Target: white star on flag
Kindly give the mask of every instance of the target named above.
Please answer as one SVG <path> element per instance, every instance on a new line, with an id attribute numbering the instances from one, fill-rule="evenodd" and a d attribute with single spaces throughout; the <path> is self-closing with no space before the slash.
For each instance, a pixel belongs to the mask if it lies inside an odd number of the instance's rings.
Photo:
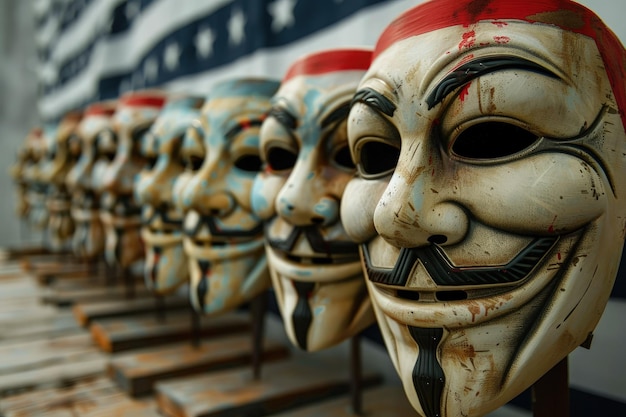
<path id="1" fill-rule="evenodd" d="M 244 13 L 240 9 L 236 9 L 232 13 L 228 22 L 228 26 L 229 38 L 230 43 L 234 45 L 239 45 L 244 40 L 245 36 L 244 28 L 246 21 Z"/>
<path id="2" fill-rule="evenodd" d="M 293 26 L 295 22 L 294 9 L 297 0 L 278 0 L 268 4 L 268 11 L 272 17 L 272 29 L 274 32 L 278 32 L 288 27 Z"/>
<path id="3" fill-rule="evenodd" d="M 148 81 L 153 81 L 157 79 L 159 70 L 159 65 L 158 60 L 153 57 L 149 57 L 144 63 L 143 69 L 144 79 Z"/>
<path id="4" fill-rule="evenodd" d="M 179 58 L 181 52 L 179 46 L 176 42 L 168 44 L 165 50 L 164 55 L 164 62 L 165 66 L 169 71 L 173 71 L 177 69 L 179 64 Z"/>
<path id="5" fill-rule="evenodd" d="M 194 39 L 196 48 L 197 54 L 203 58 L 207 58 L 212 54 L 213 50 L 213 45 L 215 41 L 215 34 L 211 28 L 207 27 L 199 31 Z"/>

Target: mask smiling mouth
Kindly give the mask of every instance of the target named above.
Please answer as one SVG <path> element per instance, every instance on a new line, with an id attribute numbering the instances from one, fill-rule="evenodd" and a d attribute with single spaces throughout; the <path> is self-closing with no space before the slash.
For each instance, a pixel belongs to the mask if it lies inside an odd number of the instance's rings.
<path id="1" fill-rule="evenodd" d="M 155 207 L 149 206 L 142 211 L 142 225 L 153 233 L 166 234 L 171 234 L 182 229 L 183 222 L 180 216 L 176 217 L 172 210 L 169 210 L 167 205 L 160 205 L 162 206 Z"/>
<path id="2" fill-rule="evenodd" d="M 318 227 L 312 226 L 301 227 L 295 226 L 291 231 L 287 239 L 267 238 L 268 245 L 273 249 L 276 255 L 285 260 L 302 265 L 335 265 L 355 262 L 359 260 L 358 245 L 349 241 L 326 241 L 323 236 Z M 312 254 L 304 255 L 294 250 L 297 242 L 300 237 L 304 237 L 312 250 Z M 265 236 L 270 236 L 267 232 Z"/>
<path id="3" fill-rule="evenodd" d="M 559 237 L 541 237 L 533 240 L 509 262 L 505 265 L 493 266 L 478 266 L 464 267 L 454 266 L 441 248 L 436 245 L 416 248 L 402 248 L 393 268 L 382 268 L 373 266 L 368 246 L 362 244 L 363 258 L 369 281 L 375 284 L 377 288 L 389 295 L 406 300 L 430 302 L 475 299 L 501 292 L 524 281 L 556 243 Z M 417 263 L 421 264 L 427 272 L 429 276 L 441 290 L 431 291 L 424 291 L 406 286 L 409 278 Z"/>
<path id="4" fill-rule="evenodd" d="M 197 222 L 191 227 L 184 227 L 183 232 L 195 246 L 202 247 L 223 247 L 241 244 L 243 245 L 252 241 L 256 241 L 261 239 L 263 235 L 263 226 L 260 222 L 253 228 L 244 230 L 240 229 L 224 229 L 217 224 L 213 216 L 204 215 L 199 217 Z M 202 232 L 203 228 L 208 230 L 208 234 Z"/>
<path id="5" fill-rule="evenodd" d="M 141 215 L 141 207 L 136 206 L 133 202 L 131 195 L 122 195 L 114 199 L 111 203 L 107 204 L 105 203 L 102 208 L 110 213 L 114 217 L 136 217 Z"/>

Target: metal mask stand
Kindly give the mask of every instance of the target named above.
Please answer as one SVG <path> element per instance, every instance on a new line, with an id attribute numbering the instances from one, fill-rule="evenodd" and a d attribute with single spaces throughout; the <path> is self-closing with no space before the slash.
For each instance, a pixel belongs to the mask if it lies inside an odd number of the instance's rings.
<path id="1" fill-rule="evenodd" d="M 535 383 L 532 387 L 532 408 L 534 417 L 570 417 L 569 387 L 568 358 L 566 357 L 556 365 L 539 379 Z"/>

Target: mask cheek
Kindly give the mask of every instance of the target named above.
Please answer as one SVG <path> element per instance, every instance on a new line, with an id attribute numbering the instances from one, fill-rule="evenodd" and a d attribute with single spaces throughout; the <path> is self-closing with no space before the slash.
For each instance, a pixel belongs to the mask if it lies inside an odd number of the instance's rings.
<path id="1" fill-rule="evenodd" d="M 263 220 L 267 220 L 273 217 L 276 212 L 275 201 L 277 196 L 285 182 L 284 178 L 264 173 L 257 174 L 257 176 L 253 184 L 251 196 L 251 202 L 252 210 L 257 216 Z"/>
<path id="2" fill-rule="evenodd" d="M 370 240 L 377 235 L 373 220 L 376 207 L 388 183 L 383 180 L 367 180 L 359 178 L 353 178 L 347 185 L 342 198 L 340 212 L 342 222 L 347 233 L 355 242 L 362 243 Z"/>

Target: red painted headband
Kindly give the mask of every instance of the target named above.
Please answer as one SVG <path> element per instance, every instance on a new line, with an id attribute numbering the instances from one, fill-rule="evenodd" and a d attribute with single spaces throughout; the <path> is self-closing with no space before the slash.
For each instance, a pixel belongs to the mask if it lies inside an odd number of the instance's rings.
<path id="1" fill-rule="evenodd" d="M 109 105 L 105 105 L 100 103 L 96 103 L 89 106 L 85 111 L 85 115 L 88 116 L 92 115 L 93 116 L 97 115 L 110 116 L 115 112 L 115 105 L 113 104 Z"/>
<path id="2" fill-rule="evenodd" d="M 368 50 L 350 49 L 338 49 L 336 50 L 330 50 L 314 53 L 301 58 L 294 62 L 288 70 L 282 81 L 286 81 L 298 75 L 319 75 L 333 72 L 355 70 L 362 70 L 364 71 L 368 69 L 372 58 L 372 52 Z"/>
<path id="3" fill-rule="evenodd" d="M 602 57 L 620 112 L 623 124 L 626 129 L 626 52 L 620 41 L 598 16 L 585 7 L 570 0 L 431 0 L 407 11 L 394 20 L 384 31 L 378 41 L 373 54 L 373 60 L 394 43 L 404 39 L 451 26 L 467 26 L 481 21 L 516 20 L 557 26 L 564 30 L 587 36 L 594 39 Z"/>
<path id="4" fill-rule="evenodd" d="M 129 93 L 129 94 L 122 96 L 118 102 L 118 106 L 140 107 L 143 106 L 152 107 L 156 107 L 161 108 L 165 103 L 166 97 L 161 95 L 140 93 Z"/>

